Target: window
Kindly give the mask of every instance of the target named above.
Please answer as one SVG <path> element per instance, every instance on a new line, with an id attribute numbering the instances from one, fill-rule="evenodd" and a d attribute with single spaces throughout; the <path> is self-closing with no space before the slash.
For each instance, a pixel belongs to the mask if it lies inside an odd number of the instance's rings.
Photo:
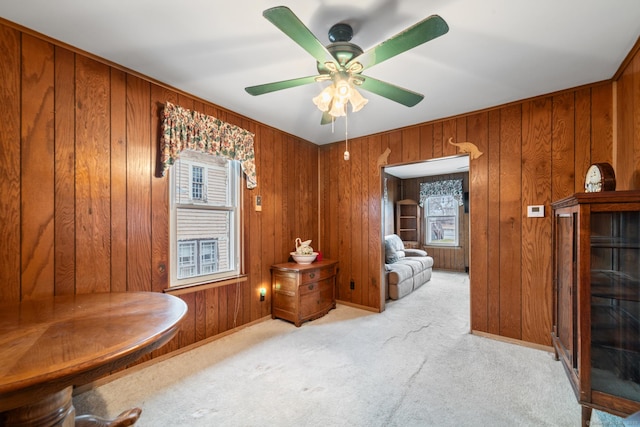
<path id="1" fill-rule="evenodd" d="M 217 240 L 206 240 L 200 242 L 200 262 L 201 272 L 205 274 L 213 273 L 219 270 L 218 269 Z"/>
<path id="2" fill-rule="evenodd" d="M 204 186 L 204 168 L 200 166 L 191 165 L 191 198 L 194 200 L 203 200 L 205 201 L 203 192 Z"/>
<path id="3" fill-rule="evenodd" d="M 427 208 L 425 209 L 426 231 L 425 241 L 430 245 L 435 245 L 458 246 L 458 220 L 459 204 L 453 196 L 446 195 L 444 196 L 432 196 L 428 197 L 426 202 Z"/>
<path id="4" fill-rule="evenodd" d="M 178 247 L 178 277 L 190 277 L 196 274 L 195 249 L 195 242 L 190 242 L 179 242 Z"/>
<path id="5" fill-rule="evenodd" d="M 171 201 L 170 205 L 171 225 L 171 267 L 170 286 L 177 286 L 204 283 L 240 275 L 240 212 L 241 208 L 240 185 L 240 167 L 239 162 L 185 149 L 171 169 Z"/>

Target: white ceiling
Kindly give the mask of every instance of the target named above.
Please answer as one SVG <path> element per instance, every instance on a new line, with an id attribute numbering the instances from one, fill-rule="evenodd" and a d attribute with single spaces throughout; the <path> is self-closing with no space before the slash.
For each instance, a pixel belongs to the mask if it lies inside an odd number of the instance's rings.
<path id="1" fill-rule="evenodd" d="M 456 173 L 467 173 L 469 170 L 469 155 L 457 155 L 455 156 L 443 157 L 420 162 L 390 166 L 384 167 L 384 172 L 401 179 L 408 179 L 429 176 L 433 176 Z"/>
<path id="2" fill-rule="evenodd" d="M 342 118 L 334 125 L 320 125 L 321 114 L 310 101 L 324 86 L 317 83 L 254 97 L 244 91 L 244 87 L 317 74 L 313 58 L 262 16 L 263 9 L 285 4 L 303 21 L 323 44 L 328 44 L 327 31 L 333 24 L 344 21 L 352 24 L 355 33 L 352 42 L 366 50 L 432 14 L 439 14 L 451 27 L 447 34 L 366 70 L 363 74 L 424 94 L 426 99 L 410 108 L 362 90 L 369 102 L 362 110 L 349 116 L 348 135 L 352 138 L 460 114 L 611 78 L 640 35 L 640 0 L 327 0 L 256 0 L 228 1 L 198 0 L 1 0 L 0 16 L 243 115 L 318 144 L 344 140 L 346 124 Z"/>

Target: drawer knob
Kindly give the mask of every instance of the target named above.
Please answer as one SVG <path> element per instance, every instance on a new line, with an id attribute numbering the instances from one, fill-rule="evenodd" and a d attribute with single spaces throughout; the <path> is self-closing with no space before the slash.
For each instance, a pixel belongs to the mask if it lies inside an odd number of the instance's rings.
<path id="1" fill-rule="evenodd" d="M 315 289 L 314 288 L 314 284 L 310 284 L 309 286 L 308 284 L 308 289 L 311 290 Z"/>
<path id="2" fill-rule="evenodd" d="M 310 273 L 309 276 L 310 278 L 314 278 L 315 277 L 315 273 Z"/>

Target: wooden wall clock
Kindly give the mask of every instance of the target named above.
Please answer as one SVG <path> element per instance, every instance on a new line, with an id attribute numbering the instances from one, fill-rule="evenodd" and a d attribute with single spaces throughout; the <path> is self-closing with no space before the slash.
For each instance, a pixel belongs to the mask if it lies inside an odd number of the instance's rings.
<path id="1" fill-rule="evenodd" d="M 594 163 L 589 168 L 585 176 L 585 192 L 614 191 L 616 186 L 615 174 L 612 166 L 608 163 Z"/>

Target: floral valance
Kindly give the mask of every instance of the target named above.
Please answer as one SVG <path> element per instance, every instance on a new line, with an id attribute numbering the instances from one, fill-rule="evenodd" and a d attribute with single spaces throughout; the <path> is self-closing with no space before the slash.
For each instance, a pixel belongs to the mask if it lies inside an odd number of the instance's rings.
<path id="1" fill-rule="evenodd" d="M 431 196 L 440 196 L 449 195 L 454 197 L 458 201 L 459 205 L 463 205 L 463 194 L 462 179 L 454 179 L 452 180 L 444 180 L 420 183 L 420 206 L 424 206 L 426 199 Z"/>
<path id="2" fill-rule="evenodd" d="M 167 102 L 164 108 L 164 115 L 162 125 L 161 158 L 163 177 L 171 165 L 178 159 L 182 150 L 188 149 L 223 157 L 233 160 L 238 160 L 247 179 L 247 188 L 255 188 L 257 184 L 253 143 L 254 134 L 234 125 L 222 121 L 214 117 L 180 107 Z"/>

